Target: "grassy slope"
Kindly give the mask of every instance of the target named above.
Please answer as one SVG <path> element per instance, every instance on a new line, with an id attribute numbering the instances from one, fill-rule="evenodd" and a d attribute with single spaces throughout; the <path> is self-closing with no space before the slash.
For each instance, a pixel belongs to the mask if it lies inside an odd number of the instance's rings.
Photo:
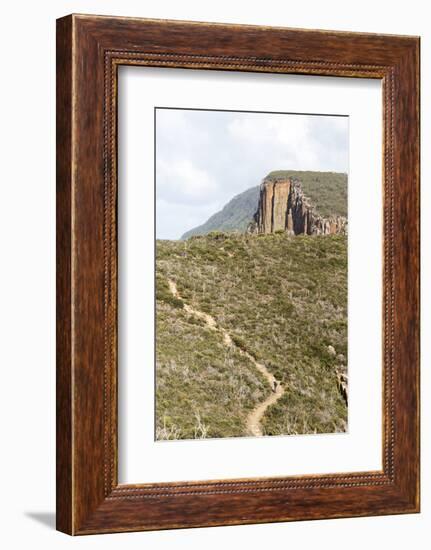
<path id="1" fill-rule="evenodd" d="M 208 429 L 208 436 L 242 435 L 247 413 L 267 395 L 268 389 L 250 362 L 236 352 L 228 352 L 218 334 L 198 324 L 186 314 L 180 303 L 172 299 L 166 286 L 168 277 L 174 280 L 183 299 L 196 308 L 209 313 L 283 382 L 286 394 L 266 412 L 263 423 L 265 434 L 326 433 L 346 430 L 347 409 L 337 389 L 335 369 L 338 361 L 328 353 L 327 346 L 332 344 L 338 353 L 347 356 L 347 245 L 345 236 L 302 236 L 290 237 L 282 233 L 262 236 L 216 234 L 183 241 L 157 241 L 157 422 L 159 433 L 173 425 L 182 431 L 180 437 L 194 437 L 198 424 L 196 411 Z"/>
<path id="2" fill-rule="evenodd" d="M 301 181 L 301 185 L 304 193 L 316 207 L 316 211 L 324 217 L 329 217 L 335 215 L 347 217 L 347 175 L 342 173 L 283 170 L 272 171 L 267 177 L 269 178 L 284 177 L 291 177 L 296 178 Z"/>
<path id="3" fill-rule="evenodd" d="M 246 417 L 249 411 L 268 395 L 269 391 L 262 377 L 249 360 L 241 355 L 235 348 L 229 349 L 224 345 L 221 335 L 205 326 L 204 322 L 185 312 L 181 300 L 173 298 L 169 291 L 166 278 L 161 274 L 170 271 L 170 259 L 172 249 L 166 254 L 167 242 L 158 243 L 158 254 L 165 259 L 160 260 L 156 281 L 157 285 L 156 394 L 156 439 L 185 439 L 207 437 L 228 437 L 244 435 Z"/>

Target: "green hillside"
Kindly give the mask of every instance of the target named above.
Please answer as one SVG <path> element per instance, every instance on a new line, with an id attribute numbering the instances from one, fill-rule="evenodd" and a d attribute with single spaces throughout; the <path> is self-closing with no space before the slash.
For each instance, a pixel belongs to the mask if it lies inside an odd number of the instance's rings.
<path id="1" fill-rule="evenodd" d="M 254 213 L 257 209 L 259 196 L 259 186 L 255 186 L 237 195 L 223 207 L 223 209 L 213 215 L 203 224 L 183 234 L 181 239 L 186 239 L 195 235 L 205 235 L 212 231 L 224 231 L 228 232 L 235 231 L 244 232 L 252 219 Z"/>
<path id="2" fill-rule="evenodd" d="M 289 177 L 298 179 L 301 183 L 304 192 L 315 206 L 317 212 L 324 217 L 337 216 L 347 216 L 347 175 L 342 173 L 283 170 L 270 172 L 266 178 Z M 259 186 L 255 186 L 236 196 L 220 211 L 211 216 L 205 223 L 184 233 L 181 238 L 185 239 L 197 235 L 205 235 L 212 231 L 237 232 L 245 232 L 257 209 L 259 197 Z"/>
<path id="3" fill-rule="evenodd" d="M 343 432 L 347 424 L 347 407 L 337 387 L 337 373 L 347 357 L 347 241 L 345 236 L 289 236 L 285 233 L 262 235 L 213 233 L 183 241 L 157 241 L 156 279 L 157 299 L 156 378 L 156 419 L 158 439 L 246 436 L 246 422 L 251 410 L 271 394 L 271 388 L 253 363 L 252 358 L 264 364 L 284 386 L 284 395 L 267 409 L 261 423 L 264 435 Z M 210 315 L 217 325 L 213 329 L 200 317 L 192 313 L 192 309 Z M 222 332 L 228 332 L 234 345 L 227 345 Z M 175 298 L 169 285 L 174 282 L 179 294 Z"/>

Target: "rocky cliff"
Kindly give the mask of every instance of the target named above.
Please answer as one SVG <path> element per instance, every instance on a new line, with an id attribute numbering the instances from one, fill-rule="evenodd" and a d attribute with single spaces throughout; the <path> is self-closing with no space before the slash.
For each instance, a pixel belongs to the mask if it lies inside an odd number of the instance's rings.
<path id="1" fill-rule="evenodd" d="M 254 216 L 254 220 L 249 226 L 248 231 L 252 233 L 273 233 L 277 231 L 286 231 L 291 234 L 325 235 L 334 234 L 347 234 L 347 220 L 344 216 L 321 217 L 309 200 L 304 194 L 299 179 L 282 177 L 277 179 L 265 179 L 260 186 L 260 193 L 258 207 Z"/>

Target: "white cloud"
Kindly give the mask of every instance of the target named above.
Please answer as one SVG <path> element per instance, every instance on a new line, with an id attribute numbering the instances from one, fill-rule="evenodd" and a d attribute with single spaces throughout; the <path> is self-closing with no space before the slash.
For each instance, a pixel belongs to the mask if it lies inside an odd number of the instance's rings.
<path id="1" fill-rule="evenodd" d="M 160 198 L 178 203 L 199 202 L 206 201 L 217 192 L 217 186 L 214 180 L 209 173 L 194 165 L 190 159 L 185 158 L 183 159 L 177 159 L 170 162 L 164 159 L 158 160 L 156 174 L 157 194 Z"/>
<path id="2" fill-rule="evenodd" d="M 228 128 L 229 132 L 233 139 L 241 142 L 244 149 L 260 149 L 277 161 L 281 168 L 303 170 L 339 170 L 342 162 L 337 166 L 329 161 L 333 160 L 334 156 L 328 154 L 330 143 L 325 143 L 322 134 L 324 130 L 328 136 L 346 126 L 346 119 L 334 117 L 316 117 L 308 115 L 246 115 L 233 119 Z"/>
<path id="3" fill-rule="evenodd" d="M 157 119 L 157 126 L 156 130 L 158 135 L 161 136 L 164 141 L 174 141 L 178 135 L 186 136 L 191 131 L 190 125 L 187 120 L 186 111 L 174 109 L 157 109 L 156 113 Z"/>
<path id="4" fill-rule="evenodd" d="M 309 117 L 297 115 L 277 115 L 253 114 L 245 113 L 247 114 L 237 115 L 228 126 L 229 133 L 235 138 L 244 142 L 248 141 L 260 144 L 266 144 L 269 142 L 274 146 L 283 145 L 290 146 L 298 140 L 304 141 L 309 136 Z"/>

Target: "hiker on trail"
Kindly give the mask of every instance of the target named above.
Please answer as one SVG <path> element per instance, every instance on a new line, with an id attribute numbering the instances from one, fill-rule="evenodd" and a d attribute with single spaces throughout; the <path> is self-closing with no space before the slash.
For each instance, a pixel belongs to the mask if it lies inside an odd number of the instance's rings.
<path id="1" fill-rule="evenodd" d="M 277 380 L 274 379 L 273 382 L 273 386 L 272 390 L 275 394 L 276 393 L 278 385 L 279 384 Z"/>

